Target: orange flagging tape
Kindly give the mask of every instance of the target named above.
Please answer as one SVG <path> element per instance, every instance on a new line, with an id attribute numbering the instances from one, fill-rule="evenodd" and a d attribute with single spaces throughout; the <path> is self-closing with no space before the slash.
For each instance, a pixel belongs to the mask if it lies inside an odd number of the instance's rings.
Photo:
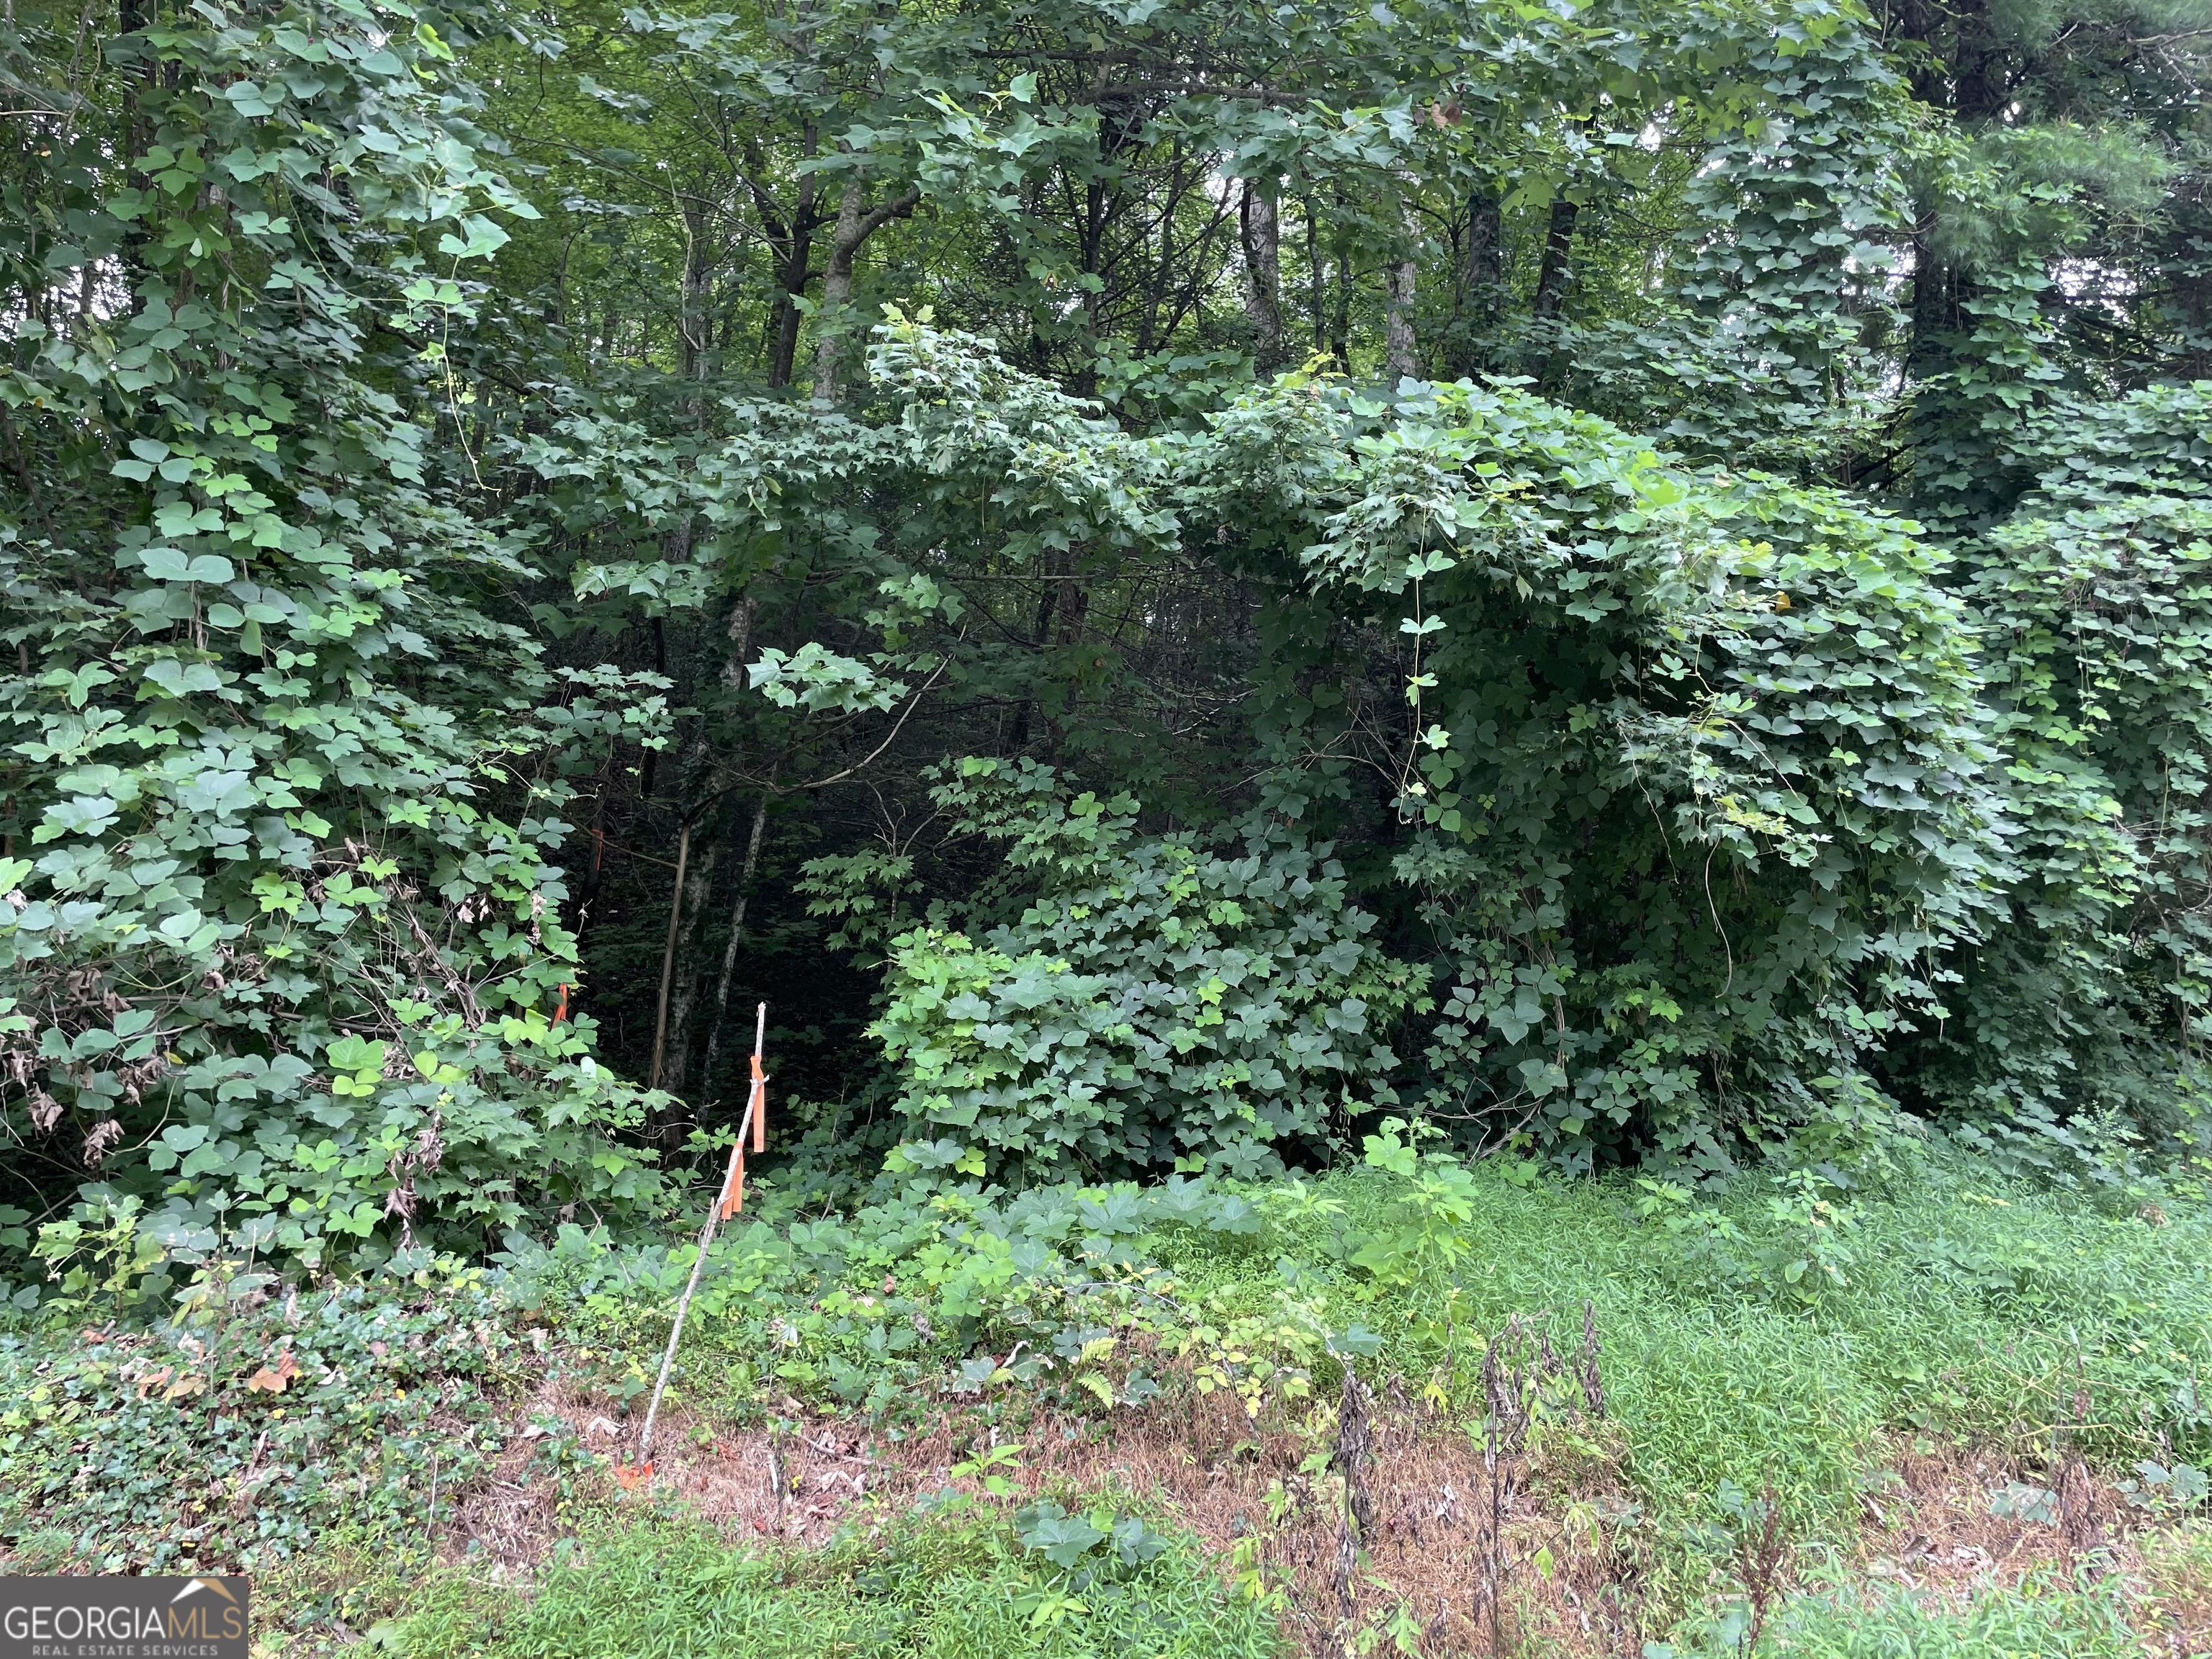
<path id="1" fill-rule="evenodd" d="M 563 983 L 558 987 L 559 997 L 558 1005 L 550 1024 L 560 1024 L 567 1018 L 568 994 L 571 988 L 568 984 Z"/>
<path id="2" fill-rule="evenodd" d="M 765 1078 L 763 1071 L 761 1056 L 756 1053 L 751 1058 L 751 1075 L 753 1081 L 753 1138 L 752 1151 L 757 1153 L 764 1151 L 765 1121 Z"/>
<path id="3" fill-rule="evenodd" d="M 743 1195 L 744 1147 L 741 1143 L 733 1146 L 724 1188 L 718 1201 L 717 1213 L 720 1219 L 726 1219 L 742 1208 Z"/>

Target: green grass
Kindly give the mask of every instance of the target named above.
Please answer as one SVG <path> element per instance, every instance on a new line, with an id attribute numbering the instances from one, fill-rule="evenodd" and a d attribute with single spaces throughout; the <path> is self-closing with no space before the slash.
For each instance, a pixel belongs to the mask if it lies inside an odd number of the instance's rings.
<path id="1" fill-rule="evenodd" d="M 2194 1409 L 2193 1376 L 2212 1368 L 2212 1208 L 2169 1204 L 2166 1224 L 2089 1210 L 2076 1198 L 2008 1186 L 1934 1162 L 1890 1193 L 1862 1202 L 1847 1281 L 1808 1309 L 1764 1285 L 1719 1278 L 1662 1228 L 1635 1218 L 1629 1188 L 1608 1182 L 1519 1187 L 1486 1170 L 1458 1278 L 1464 1339 L 1449 1353 L 1419 1328 L 1437 1309 L 1436 1291 L 1362 1301 L 1358 1274 L 1330 1264 L 1335 1229 L 1354 1240 L 1371 1236 L 1392 1202 L 1393 1188 L 1365 1172 L 1334 1176 L 1320 1188 L 1346 1214 L 1284 1225 L 1253 1245 L 1200 1248 L 1178 1263 L 1194 1285 L 1256 1310 L 1279 1292 L 1279 1258 L 1314 1264 L 1302 1289 L 1327 1293 L 1334 1316 L 1358 1317 L 1387 1340 L 1378 1364 L 1419 1381 L 1449 1367 L 1455 1399 L 1472 1399 L 1480 1340 L 1513 1314 L 1554 1310 L 1571 1336 L 1587 1301 L 1595 1311 L 1612 1413 L 1626 1443 L 1626 1474 L 1656 1522 L 1668 1525 L 1713 1516 L 1711 1498 L 1725 1479 L 1754 1492 L 1771 1483 L 1801 1531 L 1842 1541 L 1893 1438 L 1932 1439 L 2033 1456 L 2084 1396 L 2086 1422 L 2068 1431 L 2093 1458 L 2116 1470 L 2144 1455 L 2212 1457 L 2206 1416 Z M 1747 1183 L 1721 1202 L 1755 1245 L 1774 1233 L 1761 1184 Z"/>
<path id="2" fill-rule="evenodd" d="M 777 1546 L 737 1547 L 708 1525 L 667 1516 L 595 1522 L 527 1592 L 452 1571 L 435 1577 L 409 1616 L 372 1632 L 370 1650 L 429 1659 L 1282 1659 L 1291 1650 L 1264 1617 L 1223 1592 L 1219 1579 L 1188 1541 L 1055 1623 L 1034 1621 L 1021 1599 L 1054 1576 L 1023 1555 L 1001 1520 L 974 1516 L 906 1516 L 875 1529 L 854 1529 L 817 1553 Z M 1775 1610 L 1756 1650 L 1757 1659 L 2142 1659 L 2146 1632 L 2159 1628 L 2157 1570 L 2148 1584 L 2048 1570 L 1959 1602 L 1839 1578 Z M 1747 1659 L 1743 1611 L 1735 1607 L 1645 1648 L 1646 1659 Z M 2173 1533 L 2153 1554 L 2170 1571 L 2177 1554 L 2202 1568 L 2207 1534 Z"/>
<path id="3" fill-rule="evenodd" d="M 453 1572 L 434 1581 L 408 1619 L 376 1632 L 381 1646 L 422 1659 L 1272 1659 L 1285 1651 L 1271 1619 L 1225 1593 L 1217 1573 L 1185 1539 L 1146 1565 L 1083 1591 L 1085 1609 L 1041 1624 L 1021 1598 L 1058 1579 L 1051 1569 L 1024 1555 L 1010 1528 L 994 1516 L 905 1516 L 850 1533 L 818 1553 L 774 1547 L 739 1549 L 707 1525 L 662 1516 L 626 1525 L 605 1522 L 584 1534 L 575 1553 L 544 1569 L 533 1595 Z"/>
<path id="4" fill-rule="evenodd" d="M 2114 1578 L 2098 1583 L 2047 1574 L 2031 1577 L 2017 1586 L 1987 1592 L 1961 1607 L 1942 1604 L 1893 1587 L 1844 1586 L 1793 1601 L 1776 1613 L 1757 1647 L 1758 1659 L 2142 1659 L 2144 1648 L 2134 1628 L 2123 1586 Z M 1716 1621 L 1696 1639 L 1647 1650 L 1647 1659 L 1745 1659 L 1740 1617 Z"/>

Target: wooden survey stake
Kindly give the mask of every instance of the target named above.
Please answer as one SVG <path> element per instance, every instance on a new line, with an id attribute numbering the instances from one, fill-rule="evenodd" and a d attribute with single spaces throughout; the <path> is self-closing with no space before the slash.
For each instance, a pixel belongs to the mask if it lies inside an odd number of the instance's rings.
<path id="1" fill-rule="evenodd" d="M 621 1466 L 616 1472 L 619 1482 L 627 1489 L 650 1480 L 653 1472 L 652 1452 L 658 1413 L 688 1313 L 717 1224 L 742 1210 L 744 1160 L 749 1138 L 755 1153 L 764 1151 L 766 1077 L 763 1069 L 766 1006 L 763 1001 L 757 1009 L 756 1043 L 751 1058 L 748 1102 L 736 1135 L 722 1188 L 708 1211 L 687 1283 L 678 1308 L 642 1431 L 635 1466 Z"/>

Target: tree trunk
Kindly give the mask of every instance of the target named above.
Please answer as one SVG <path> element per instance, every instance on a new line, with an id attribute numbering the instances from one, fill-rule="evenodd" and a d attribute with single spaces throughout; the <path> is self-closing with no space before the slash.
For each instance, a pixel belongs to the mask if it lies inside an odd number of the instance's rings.
<path id="1" fill-rule="evenodd" d="M 714 1088 L 725 1024 L 725 1017 L 740 943 L 744 937 L 750 892 L 757 866 L 771 793 L 764 789 L 759 797 L 751 823 L 717 981 L 706 1053 L 700 1077 L 703 1087 Z"/>
<path id="2" fill-rule="evenodd" d="M 1533 309 L 1536 328 L 1529 348 L 1537 359 L 1539 385 L 1547 392 L 1556 391 L 1564 379 L 1567 357 L 1563 344 L 1560 313 L 1573 282 L 1573 243 L 1579 205 L 1562 193 L 1552 204 Z"/>
<path id="3" fill-rule="evenodd" d="M 699 924 L 711 894 L 721 843 L 717 838 L 695 860 L 684 885 L 681 917 L 677 933 L 674 968 L 659 1087 L 679 1096 L 684 1091 L 688 1071 L 691 1018 L 701 977 L 695 949 Z"/>
<path id="4" fill-rule="evenodd" d="M 1080 288 L 1085 327 L 1082 357 L 1074 377 L 1073 391 L 1086 398 L 1097 396 L 1099 354 L 1101 306 L 1103 299 L 1104 240 L 1109 201 L 1106 182 L 1095 177 L 1085 187 L 1085 224 L 1080 246 L 1082 276 L 1089 279 Z M 1102 123 L 1100 146 L 1106 143 L 1105 131 Z"/>
<path id="5" fill-rule="evenodd" d="M 1972 0 L 1954 9 L 1936 10 L 1922 0 L 1909 0 L 1899 10 L 1903 37 L 1929 49 L 1917 55 L 1911 84 L 1917 100 L 1952 113 L 1958 125 L 1972 132 L 2002 114 L 2012 95 L 2002 70 L 2002 51 L 1993 41 L 1985 11 Z M 1936 203 L 1918 204 L 1911 339 L 1906 350 L 1906 378 L 1917 382 L 1937 377 L 1954 366 L 1953 352 L 1945 337 L 1960 330 L 1964 304 L 1979 293 L 1970 275 L 1945 264 L 1936 252 L 1938 234 Z M 1948 52 L 1943 51 L 1946 25 L 1954 33 Z"/>
<path id="6" fill-rule="evenodd" d="M 151 182 L 137 164 L 149 147 L 151 136 L 141 92 L 152 84 L 151 57 L 143 52 L 121 68 L 122 101 L 120 137 L 127 185 L 143 191 Z M 126 289 L 135 291 L 137 286 L 137 274 L 143 270 L 148 235 L 143 218 L 133 216 L 122 239 Z M 155 0 L 118 0 L 117 26 L 119 35 L 133 35 L 146 28 L 155 17 Z"/>
<path id="7" fill-rule="evenodd" d="M 1074 647 L 1079 644 L 1086 624 L 1091 593 L 1079 572 L 1079 556 L 1073 551 L 1066 557 L 1066 591 L 1056 608 L 1058 622 L 1056 648 L 1060 661 L 1065 664 L 1074 659 Z M 1048 757 L 1057 765 L 1065 739 L 1066 720 L 1048 715 L 1047 721 L 1051 738 L 1047 747 Z M 1071 718 L 1080 687 L 1079 669 L 1068 676 L 1068 695 L 1065 708 Z"/>
<path id="8" fill-rule="evenodd" d="M 1486 188 L 1476 191 L 1469 199 L 1470 221 L 1464 292 L 1466 304 L 1478 327 L 1486 330 L 1495 326 L 1502 311 L 1504 237 L 1501 199 L 1494 191 Z"/>
<path id="9" fill-rule="evenodd" d="M 1577 203 L 1563 194 L 1555 197 L 1551 207 L 1533 307 L 1533 314 L 1538 321 L 1552 322 L 1558 318 L 1572 279 L 1572 244 L 1579 210 Z"/>
<path id="10" fill-rule="evenodd" d="M 1135 345 L 1136 355 L 1140 358 L 1150 355 L 1158 345 L 1160 315 L 1175 282 L 1175 228 L 1177 216 L 1175 210 L 1187 194 L 1189 171 L 1183 145 L 1178 142 L 1172 147 L 1172 158 L 1165 185 L 1164 209 L 1158 219 L 1159 239 L 1157 259 L 1151 261 L 1143 307 L 1139 312 Z"/>
<path id="11" fill-rule="evenodd" d="M 860 241 L 865 188 L 857 173 L 847 180 L 842 196 L 830 255 L 824 274 L 822 301 L 817 314 L 817 336 L 813 396 L 818 401 L 830 401 L 836 395 L 840 343 L 836 327 L 851 298 L 854 254 Z"/>
<path id="12" fill-rule="evenodd" d="M 802 317 L 796 301 L 804 298 L 810 275 L 811 228 L 794 232 L 792 252 L 781 274 L 781 290 L 775 303 L 775 334 L 768 380 L 770 388 L 782 388 L 791 382 L 798 351 Z"/>
<path id="13" fill-rule="evenodd" d="M 732 645 L 722 671 L 722 682 L 730 690 L 740 692 L 747 689 L 746 666 L 750 660 L 751 639 L 757 612 L 757 600 L 749 593 L 732 611 L 725 632 Z"/>
<path id="14" fill-rule="evenodd" d="M 705 297 L 712 274 L 703 213 L 696 202 L 686 201 L 681 204 L 685 239 L 685 256 L 681 281 L 678 324 L 682 380 L 695 386 L 706 377 L 708 332 Z M 699 400 L 695 393 L 691 402 L 696 420 Z"/>
<path id="15" fill-rule="evenodd" d="M 1468 231 L 1465 248 L 1456 272 L 1449 363 L 1451 371 L 1462 374 L 1480 374 L 1497 366 L 1494 338 L 1504 313 L 1504 231 L 1501 198 L 1494 190 L 1484 186 L 1471 192 L 1468 203 Z"/>
<path id="16" fill-rule="evenodd" d="M 1042 557 L 1041 568 L 1043 582 L 1036 611 L 1030 651 L 1042 653 L 1049 643 L 1052 625 L 1060 596 L 1059 570 L 1055 556 L 1048 550 Z M 1008 750 L 1009 756 L 1019 757 L 1027 748 L 1035 701 L 1034 689 L 1025 691 L 1018 708 Z"/>
<path id="17" fill-rule="evenodd" d="M 1410 242 L 1404 256 L 1393 263 L 1386 270 L 1387 296 L 1385 323 L 1385 374 L 1394 386 L 1402 380 L 1418 378 L 1420 369 L 1414 323 L 1414 311 L 1417 295 L 1418 255 L 1420 246 L 1418 226 L 1409 209 L 1407 216 L 1406 234 Z"/>
<path id="18" fill-rule="evenodd" d="M 1304 213 L 1313 354 L 1318 356 L 1328 349 L 1328 335 L 1326 301 L 1326 274 L 1321 251 L 1317 217 L 1312 197 L 1302 198 L 1301 205 Z"/>
<path id="19" fill-rule="evenodd" d="M 695 823 L 687 810 L 682 820 L 661 969 L 653 1056 L 647 1085 L 679 1094 L 687 1067 L 690 1011 L 696 994 L 697 970 L 690 952 L 702 908 L 712 890 L 713 873 L 720 851 L 719 839 L 710 839 L 696 858 L 690 855 Z M 708 751 L 704 716 L 690 728 L 677 759 L 675 792 L 678 807 L 693 798 L 696 779 Z M 672 1114 L 656 1120 L 652 1128 L 664 1141 L 675 1139 L 684 1121 Z"/>
<path id="20" fill-rule="evenodd" d="M 844 349 L 843 328 L 851 298 L 854 260 L 860 246 L 892 218 L 906 216 L 920 201 L 919 191 L 912 189 L 872 210 L 864 210 L 865 188 L 856 173 L 845 185 L 824 276 L 822 304 L 817 313 L 817 340 L 813 397 L 821 401 L 832 401 L 836 394 L 839 362 Z"/>
<path id="21" fill-rule="evenodd" d="M 1340 187 L 1333 191 L 1337 229 L 1334 237 L 1335 260 L 1335 290 L 1330 324 L 1329 348 L 1340 373 L 1350 374 L 1349 338 L 1353 270 L 1349 237 L 1342 228 L 1346 216 L 1346 206 Z"/>
<path id="22" fill-rule="evenodd" d="M 802 317 L 796 301 L 805 297 L 811 275 L 811 241 L 815 223 L 816 175 L 811 172 L 800 175 L 795 210 L 792 217 L 785 260 L 779 276 L 781 290 L 773 311 L 775 332 L 768 380 L 770 388 L 781 388 L 791 383 L 796 361 Z M 809 125 L 805 133 L 804 154 L 811 159 L 818 146 L 818 131 Z"/>
<path id="23" fill-rule="evenodd" d="M 1240 227 L 1245 271 L 1247 313 L 1254 335 L 1257 370 L 1264 376 L 1278 371 L 1285 361 L 1281 315 L 1279 209 L 1273 179 L 1262 185 L 1248 180 L 1243 191 Z"/>

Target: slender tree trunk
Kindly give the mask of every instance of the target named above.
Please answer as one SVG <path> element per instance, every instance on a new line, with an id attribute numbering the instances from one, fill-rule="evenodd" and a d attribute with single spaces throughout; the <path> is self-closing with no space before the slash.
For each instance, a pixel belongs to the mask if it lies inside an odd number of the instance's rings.
<path id="1" fill-rule="evenodd" d="M 1104 230 L 1109 202 L 1106 183 L 1096 178 L 1086 185 L 1084 232 L 1080 246 L 1082 275 L 1093 280 L 1085 283 L 1081 289 L 1085 323 L 1083 357 L 1073 380 L 1076 394 L 1085 398 L 1095 397 L 1097 388 L 1101 308 L 1103 299 Z M 1102 125 L 1101 143 L 1105 144 L 1104 132 Z"/>
<path id="2" fill-rule="evenodd" d="M 1906 0 L 1898 13 L 1903 38 L 1930 48 L 1916 57 L 1911 83 L 1916 98 L 1938 109 L 1948 110 L 1960 127 L 1972 131 L 1997 117 L 2011 101 L 2011 93 L 2002 75 L 2000 54 L 1993 49 L 1985 9 L 1974 0 L 1941 10 L 1920 0 Z M 1978 296 L 1978 288 L 1969 274 L 1946 264 L 1937 252 L 1939 208 L 1933 200 L 1918 204 L 1911 323 L 1905 361 L 1907 379 L 1919 382 L 1938 377 L 1954 366 L 1954 355 L 1947 337 L 1960 330 L 1964 303 Z M 1951 51 L 1943 52 L 1947 33 L 1951 37 Z"/>
<path id="3" fill-rule="evenodd" d="M 1413 317 L 1417 289 L 1417 265 L 1410 259 L 1395 262 L 1388 271 L 1389 294 L 1386 317 L 1386 375 L 1394 385 L 1401 380 L 1419 377 L 1419 367 Z"/>
<path id="4" fill-rule="evenodd" d="M 1574 282 L 1573 241 L 1578 215 L 1578 205 L 1562 193 L 1553 200 L 1532 311 L 1536 327 L 1530 349 L 1536 356 L 1539 383 L 1547 392 L 1556 391 L 1564 380 L 1566 365 L 1560 313 Z"/>
<path id="5" fill-rule="evenodd" d="M 131 187 L 144 191 L 150 181 L 136 163 L 147 149 L 151 139 L 141 92 L 152 82 L 151 63 L 143 52 L 135 61 L 122 66 L 121 141 L 126 181 Z M 125 289 L 134 293 L 145 264 L 145 246 L 148 238 L 143 218 L 131 218 L 123 239 Z M 118 0 L 117 22 L 118 34 L 135 34 L 146 28 L 154 19 L 154 0 Z"/>
<path id="6" fill-rule="evenodd" d="M 1157 260 L 1153 260 L 1137 331 L 1136 356 L 1149 356 L 1157 345 L 1160 314 L 1174 281 L 1176 205 L 1182 200 L 1186 190 L 1187 161 L 1182 143 L 1175 144 L 1166 188 L 1167 206 L 1158 217 L 1159 241 Z"/>
<path id="7" fill-rule="evenodd" d="M 1080 554 L 1073 550 L 1065 557 L 1066 591 L 1056 607 L 1058 622 L 1056 647 L 1060 660 L 1064 664 L 1073 659 L 1073 647 L 1080 642 L 1086 622 L 1091 594 L 1087 585 L 1080 575 Z M 1047 753 L 1057 763 L 1066 734 L 1066 720 L 1048 715 L 1047 722 L 1050 735 Z M 1079 670 L 1069 676 L 1066 708 L 1071 714 L 1079 690 Z"/>
<path id="8" fill-rule="evenodd" d="M 802 318 L 797 301 L 804 297 L 810 276 L 811 230 L 794 233 L 793 251 L 782 273 L 782 289 L 775 305 L 775 333 L 768 379 L 770 388 L 780 388 L 790 385 L 797 356 Z"/>
<path id="9" fill-rule="evenodd" d="M 1050 641 L 1051 629 L 1060 596 L 1059 572 L 1055 556 L 1048 551 L 1041 561 L 1043 586 L 1039 599 L 1032 636 L 1031 650 L 1041 653 Z M 1024 692 L 1017 711 L 1008 750 L 1010 756 L 1019 757 L 1027 748 L 1035 701 L 1034 690 Z"/>
<path id="10" fill-rule="evenodd" d="M 1334 236 L 1335 274 L 1334 307 L 1330 322 L 1330 349 L 1340 373 L 1350 373 L 1349 343 L 1353 270 L 1350 240 L 1341 228 L 1345 216 L 1345 204 L 1340 189 L 1334 191 L 1337 222 L 1340 227 Z"/>
<path id="11" fill-rule="evenodd" d="M 675 963 L 659 1087 L 680 1096 L 685 1089 L 690 1047 L 691 1018 L 700 984 L 699 965 L 695 948 L 700 922 L 713 891 L 714 878 L 722 843 L 718 837 L 695 860 L 684 884 L 676 945 Z"/>
<path id="12" fill-rule="evenodd" d="M 1281 368 L 1285 358 L 1281 316 L 1279 208 L 1274 181 L 1247 181 L 1243 192 L 1240 226 L 1245 270 L 1247 315 L 1253 331 L 1257 368 L 1261 374 L 1270 374 Z"/>
<path id="13" fill-rule="evenodd" d="M 681 283 L 678 321 L 682 379 L 695 386 L 706 377 L 708 331 L 705 297 L 712 276 L 704 215 L 696 202 L 687 201 L 681 205 L 685 239 L 685 256 Z M 696 393 L 692 400 L 696 421 L 699 401 Z"/>
<path id="14" fill-rule="evenodd" d="M 815 228 L 816 174 L 810 172 L 800 176 L 785 261 L 780 276 L 781 289 L 774 310 L 775 333 L 768 380 L 772 389 L 789 385 L 796 362 L 801 319 L 797 301 L 804 297 L 810 280 L 813 232 Z M 818 131 L 811 125 L 805 130 L 803 151 L 811 159 L 818 147 Z"/>
<path id="15" fill-rule="evenodd" d="M 817 337 L 813 395 L 817 400 L 830 401 L 836 395 L 841 343 L 837 327 L 851 299 L 854 257 L 860 240 L 865 198 L 864 184 L 856 173 L 847 180 L 842 196 L 830 255 L 824 274 L 822 302 L 817 315 Z"/>
<path id="16" fill-rule="evenodd" d="M 725 1018 L 734 969 L 744 930 L 750 890 L 758 863 L 771 792 L 763 790 L 753 813 L 717 981 L 705 1056 L 700 1078 L 702 1087 L 714 1088 L 725 1024 Z"/>
<path id="17" fill-rule="evenodd" d="M 1300 198 L 1304 215 L 1312 343 L 1311 350 L 1316 356 L 1327 349 L 1328 331 L 1326 308 L 1326 274 L 1321 252 L 1317 216 L 1311 196 Z"/>
<path id="18" fill-rule="evenodd" d="M 1502 200 L 1494 190 L 1484 188 L 1471 196 L 1468 270 L 1468 293 L 1478 314 L 1495 320 L 1503 280 L 1503 248 Z"/>
<path id="19" fill-rule="evenodd" d="M 703 716 L 690 725 L 676 761 L 675 795 L 679 811 L 684 813 L 664 950 L 653 1063 L 648 1074 L 652 1085 L 680 1094 L 687 1068 L 690 1012 L 696 995 L 698 970 L 691 951 L 702 911 L 712 892 L 713 877 L 720 850 L 720 837 L 710 837 L 696 854 L 690 854 L 696 824 L 683 804 L 694 799 L 697 780 L 708 756 L 707 726 Z M 653 1128 L 664 1140 L 673 1139 L 684 1121 L 672 1114 L 657 1121 Z"/>
<path id="20" fill-rule="evenodd" d="M 742 933 L 749 892 L 757 866 L 767 809 L 773 793 L 773 783 L 761 793 L 752 818 L 743 865 L 738 877 L 730 936 L 725 945 L 709 1025 L 707 1052 L 700 1078 L 702 1087 L 713 1088 L 724 1016 L 738 945 Z M 757 599 L 749 592 L 732 611 L 725 633 L 731 645 L 720 675 L 725 686 L 733 690 L 744 690 L 757 616 Z M 687 1000 L 683 1013 L 688 1020 L 690 1006 Z"/>
<path id="21" fill-rule="evenodd" d="M 1386 270 L 1385 374 L 1393 386 L 1406 379 L 1418 378 L 1420 369 L 1415 328 L 1419 252 L 1421 243 L 1418 222 L 1409 207 L 1407 212 L 1405 234 L 1408 243 L 1403 257 L 1393 262 Z"/>
<path id="22" fill-rule="evenodd" d="M 1953 356 L 1945 337 L 1954 330 L 1957 320 L 1954 273 L 1946 267 L 1935 251 L 1932 234 L 1923 234 L 1914 237 L 1915 264 L 1911 319 L 1911 334 L 1905 355 L 1905 375 L 1910 381 L 1919 382 L 1936 378 L 1952 366 Z"/>
<path id="23" fill-rule="evenodd" d="M 839 363 L 846 347 L 844 328 L 852 294 L 855 257 L 862 245 L 890 220 L 908 215 L 920 200 L 919 191 L 912 189 L 872 210 L 864 210 L 865 190 L 856 175 L 844 187 L 823 282 L 823 301 L 817 316 L 817 341 L 813 394 L 816 400 L 832 401 L 836 394 Z"/>
<path id="24" fill-rule="evenodd" d="M 757 600 L 749 593 L 732 611 L 725 633 L 732 644 L 722 670 L 723 684 L 732 691 L 744 691 L 747 687 L 746 665 L 750 660 L 752 634 L 757 619 Z"/>

